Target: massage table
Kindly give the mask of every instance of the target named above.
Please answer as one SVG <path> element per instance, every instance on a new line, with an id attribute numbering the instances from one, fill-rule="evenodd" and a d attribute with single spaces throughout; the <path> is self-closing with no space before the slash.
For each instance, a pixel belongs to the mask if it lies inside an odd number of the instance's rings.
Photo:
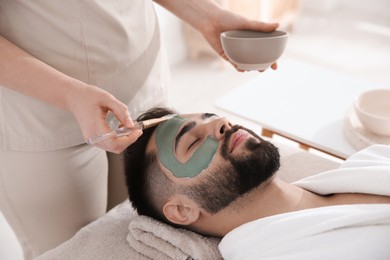
<path id="1" fill-rule="evenodd" d="M 82 228 L 72 238 L 53 249 L 34 259 L 37 260 L 60 259 L 79 259 L 86 260 L 91 259 L 95 260 L 122 259 L 222 259 L 218 247 L 220 238 L 206 237 L 187 230 L 172 227 L 145 216 L 138 216 L 131 206 L 130 202 L 126 200 L 95 221 Z M 274 143 L 279 149 L 281 156 L 281 168 L 276 174 L 282 179 L 288 182 L 293 182 L 302 178 L 339 167 L 340 161 L 332 160 L 301 149 L 288 143 Z"/>

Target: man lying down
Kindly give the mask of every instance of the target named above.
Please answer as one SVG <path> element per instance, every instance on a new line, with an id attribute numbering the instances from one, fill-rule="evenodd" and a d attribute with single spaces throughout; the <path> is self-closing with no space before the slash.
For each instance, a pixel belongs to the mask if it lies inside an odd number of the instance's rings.
<path id="1" fill-rule="evenodd" d="M 125 158 L 127 183 L 130 199 L 139 214 L 146 215 L 178 227 L 183 227 L 204 235 L 223 237 L 219 248 L 224 259 L 332 259 L 390 259 L 390 147 L 383 145 L 373 146 L 356 154 L 350 158 L 338 169 L 312 176 L 291 184 L 285 182 L 274 176 L 279 167 L 279 155 L 277 147 L 243 127 L 231 124 L 227 119 L 211 114 L 197 114 L 179 115 L 152 129 L 147 129 L 137 142 L 127 149 Z M 156 108 L 140 116 L 137 120 L 144 120 L 174 113 L 172 110 Z"/>

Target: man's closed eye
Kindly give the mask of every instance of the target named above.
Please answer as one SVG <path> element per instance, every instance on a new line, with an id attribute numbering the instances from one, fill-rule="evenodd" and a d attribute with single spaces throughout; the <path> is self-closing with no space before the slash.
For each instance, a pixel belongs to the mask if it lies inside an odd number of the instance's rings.
<path id="1" fill-rule="evenodd" d="M 191 148 L 192 147 L 201 139 L 199 138 L 198 138 L 194 140 L 189 146 L 187 150 L 188 152 Z"/>

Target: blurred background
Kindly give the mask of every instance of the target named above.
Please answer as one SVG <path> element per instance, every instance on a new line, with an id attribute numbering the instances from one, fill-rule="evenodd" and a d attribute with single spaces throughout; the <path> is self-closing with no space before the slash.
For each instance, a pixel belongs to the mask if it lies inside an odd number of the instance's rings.
<path id="1" fill-rule="evenodd" d="M 279 67 L 283 67 L 283 61 L 288 59 L 301 61 L 311 65 L 334 71 L 359 80 L 368 81 L 383 87 L 390 87 L 390 0 L 325 0 L 321 1 L 295 0 L 216 0 L 221 6 L 249 17 L 265 21 L 275 21 L 280 23 L 280 29 L 287 30 L 290 34 L 286 49 L 278 63 Z M 240 73 L 216 55 L 200 35 L 164 9 L 156 5 L 157 12 L 159 17 L 163 40 L 170 65 L 172 82 L 170 88 L 170 95 L 171 107 L 183 113 L 200 112 L 213 112 L 219 115 L 228 117 L 232 122 L 241 124 L 259 132 L 262 127 L 242 118 L 236 117 L 218 109 L 214 105 L 215 100 L 255 77 L 262 77 L 260 72 L 250 72 Z M 21 260 L 22 256 L 19 246 L 10 228 L 0 213 L 0 259 L 9 260 Z M 277 76 L 277 71 L 268 70 L 263 73 L 272 73 Z"/>
<path id="2" fill-rule="evenodd" d="M 295 60 L 336 72 L 359 80 L 371 82 L 377 86 L 390 87 L 390 1 L 384 0 L 365 1 L 361 0 L 327 0 L 321 1 L 299 0 L 216 0 L 219 4 L 229 9 L 249 17 L 265 21 L 280 23 L 280 29 L 285 30 L 290 33 L 286 49 L 278 63 L 279 67 L 283 67 L 283 60 Z M 254 72 L 238 73 L 231 65 L 226 63 L 213 52 L 201 35 L 161 8 L 158 9 L 165 46 L 171 66 L 172 81 L 170 96 L 172 106 L 180 112 L 195 112 L 210 111 L 222 116 L 226 116 L 234 122 L 248 126 L 258 131 L 261 127 L 234 115 L 225 113 L 214 106 L 214 102 L 220 97 L 255 77 L 261 77 L 262 73 Z M 267 70 L 263 73 L 272 73 L 276 78 L 278 71 Z"/>

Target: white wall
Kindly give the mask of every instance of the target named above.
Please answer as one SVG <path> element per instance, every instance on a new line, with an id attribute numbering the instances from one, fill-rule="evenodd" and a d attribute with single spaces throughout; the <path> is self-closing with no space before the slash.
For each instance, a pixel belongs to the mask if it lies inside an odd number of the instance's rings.
<path id="1" fill-rule="evenodd" d="M 321 1 L 305 0 L 301 0 L 303 7 L 308 10 L 321 11 L 326 11 L 324 12 L 331 11 L 341 9 L 345 9 L 356 12 L 363 13 L 367 15 L 371 15 L 373 14 L 385 17 L 389 17 L 390 4 L 390 0 L 325 0 Z"/>
<path id="2" fill-rule="evenodd" d="M 324 0 L 320 1 L 306 0 L 301 0 L 302 8 L 304 12 L 323 14 L 335 11 L 340 12 L 353 13 L 359 15 L 362 19 L 375 17 L 383 25 L 390 26 L 390 17 L 389 13 L 390 7 L 390 0 Z M 155 4 L 157 14 L 159 18 L 163 44 L 165 48 L 169 62 L 171 66 L 187 58 L 187 49 L 183 35 L 182 21 L 172 14 L 157 4 Z"/>

